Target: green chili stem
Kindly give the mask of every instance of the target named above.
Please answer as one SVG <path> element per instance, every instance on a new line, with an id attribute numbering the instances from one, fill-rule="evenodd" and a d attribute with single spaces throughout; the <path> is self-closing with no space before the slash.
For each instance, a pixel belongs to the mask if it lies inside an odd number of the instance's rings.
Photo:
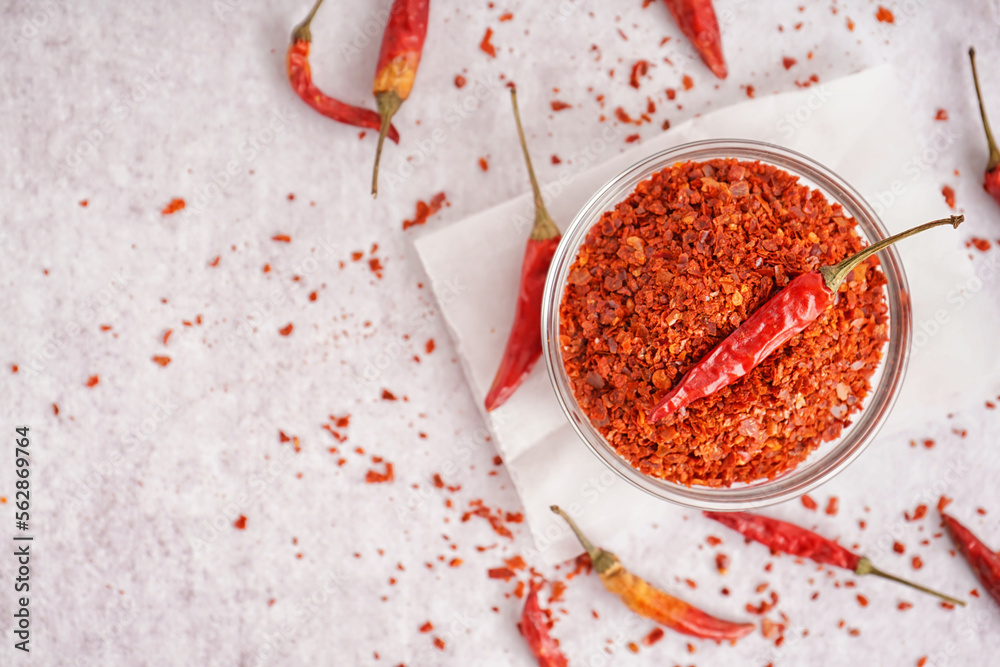
<path id="1" fill-rule="evenodd" d="M 311 42 L 311 34 L 310 25 L 312 20 L 323 1 L 324 0 L 317 0 L 317 1 L 304 21 L 297 26 L 293 31 L 292 36 L 293 41 L 302 41 Z"/>
<path id="2" fill-rule="evenodd" d="M 519 113 L 516 94 L 516 89 L 511 87 L 511 97 L 520 143 L 527 167 L 534 197 L 535 213 L 535 219 L 530 238 L 537 241 L 547 240 L 558 237 L 561 233 L 551 218 L 545 206 L 541 191 L 534 172 L 525 137 Z"/>
<path id="3" fill-rule="evenodd" d="M 821 267 L 819 271 L 823 276 L 826 286 L 831 292 L 836 293 L 844 279 L 854 268 L 877 252 L 898 241 L 931 228 L 950 223 L 956 229 L 964 219 L 963 215 L 953 216 L 926 223 L 919 226 L 889 237 L 871 245 L 854 255 L 834 265 Z"/>
<path id="4" fill-rule="evenodd" d="M 378 174 L 380 159 L 384 141 L 391 126 L 391 120 L 401 106 L 403 101 L 395 91 L 384 91 L 376 94 L 378 112 L 381 118 L 381 122 L 373 173 L 371 194 L 373 198 L 377 197 Z"/>
<path id="5" fill-rule="evenodd" d="M 950 603 L 965 606 L 965 602 L 923 586 L 875 568 L 867 557 L 863 557 L 859 562 L 855 572 L 859 576 L 868 574 L 872 574 L 907 586 L 920 591 L 937 597 Z"/>
<path id="6" fill-rule="evenodd" d="M 975 49 L 971 46 L 969 50 L 969 55 L 972 67 L 974 81 L 980 112 L 988 143 L 990 157 L 987 166 L 987 171 L 991 171 L 1000 164 L 1000 150 L 997 145 L 991 130 L 987 117 L 979 82 L 978 77 L 975 59 Z"/>

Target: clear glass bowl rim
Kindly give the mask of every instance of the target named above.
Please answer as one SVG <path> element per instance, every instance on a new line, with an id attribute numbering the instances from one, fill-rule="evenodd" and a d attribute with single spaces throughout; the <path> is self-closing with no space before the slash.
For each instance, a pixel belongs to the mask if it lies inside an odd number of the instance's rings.
<path id="1" fill-rule="evenodd" d="M 779 503 L 800 496 L 828 481 L 859 456 L 874 439 L 897 398 L 909 358 L 912 323 L 906 277 L 897 251 L 892 246 L 878 254 L 887 283 L 886 294 L 889 311 L 889 340 L 884 350 L 881 369 L 873 377 L 877 382 L 860 412 L 853 414 L 852 424 L 838 441 L 823 444 L 795 469 L 777 478 L 726 488 L 688 487 L 642 474 L 619 456 L 592 425 L 577 404 L 563 366 L 559 341 L 559 306 L 569 270 L 588 231 L 606 211 L 628 196 L 638 183 L 666 167 L 678 162 L 728 158 L 766 162 L 798 176 L 807 186 L 820 189 L 830 201 L 840 203 L 845 212 L 856 220 L 861 235 L 870 243 L 889 235 L 877 214 L 860 193 L 830 169 L 802 154 L 783 147 L 753 140 L 723 139 L 691 142 L 655 153 L 630 167 L 606 183 L 583 206 L 564 233 L 549 269 L 543 299 L 542 323 L 543 353 L 548 374 L 561 408 L 579 437 L 600 460 L 625 481 L 658 498 L 690 508 L 720 511 L 735 511 Z"/>

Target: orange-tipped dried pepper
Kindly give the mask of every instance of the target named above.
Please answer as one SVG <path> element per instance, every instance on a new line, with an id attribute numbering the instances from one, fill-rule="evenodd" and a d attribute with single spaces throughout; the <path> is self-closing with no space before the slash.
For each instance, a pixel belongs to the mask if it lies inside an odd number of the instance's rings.
<path id="1" fill-rule="evenodd" d="M 372 195 L 377 197 L 378 170 L 383 143 L 392 118 L 409 95 L 414 82 L 422 52 L 428 24 L 429 0 L 395 0 L 391 9 L 377 64 L 373 88 L 381 123 L 381 128 L 373 170 Z"/>
<path id="2" fill-rule="evenodd" d="M 313 84 L 308 57 L 311 44 L 311 35 L 310 24 L 323 0 L 318 0 L 306 18 L 292 33 L 292 42 L 287 53 L 286 60 L 287 75 L 292 87 L 300 98 L 321 114 L 336 121 L 358 127 L 379 130 L 382 125 L 380 117 L 374 111 L 346 104 L 326 95 Z M 400 136 L 394 127 L 389 127 L 386 135 L 397 144 Z"/>
<path id="3" fill-rule="evenodd" d="M 628 572 L 622 565 L 616 555 L 593 546 L 567 514 L 556 506 L 551 506 L 551 510 L 566 520 L 590 557 L 593 565 L 605 587 L 614 594 L 618 595 L 627 607 L 638 614 L 684 634 L 718 641 L 727 640 L 734 642 L 752 632 L 756 626 L 751 623 L 734 623 L 716 618 L 675 597 L 657 589 L 642 579 Z"/>

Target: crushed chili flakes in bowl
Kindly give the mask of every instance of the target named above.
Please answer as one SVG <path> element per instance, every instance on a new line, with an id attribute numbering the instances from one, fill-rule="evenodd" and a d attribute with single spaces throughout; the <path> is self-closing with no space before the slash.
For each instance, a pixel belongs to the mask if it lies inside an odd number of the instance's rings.
<path id="1" fill-rule="evenodd" d="M 652 407 L 698 360 L 797 275 L 840 261 L 886 233 L 869 205 L 835 174 L 797 153 L 755 142 L 727 140 L 694 143 L 657 154 L 625 171 L 593 197 L 567 231 L 549 277 L 543 320 L 546 360 L 561 405 L 581 438 L 614 470 L 653 495 L 693 506 L 726 509 L 726 503 L 768 504 L 800 495 L 853 460 L 874 437 L 900 384 L 910 332 L 909 303 L 900 296 L 907 288 L 897 254 L 882 252 L 856 269 L 842 285 L 836 303 L 739 381 L 652 425 L 648 419 Z"/>

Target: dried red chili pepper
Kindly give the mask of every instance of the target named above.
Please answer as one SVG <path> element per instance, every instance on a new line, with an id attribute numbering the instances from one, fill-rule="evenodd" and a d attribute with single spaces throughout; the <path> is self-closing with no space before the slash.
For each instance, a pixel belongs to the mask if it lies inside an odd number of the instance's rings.
<path id="1" fill-rule="evenodd" d="M 989 158 L 985 172 L 983 186 L 985 191 L 991 195 L 1000 205 L 1000 153 L 988 122 L 977 73 L 974 48 L 970 48 L 969 53 L 978 103 L 989 149 Z"/>
<path id="2" fill-rule="evenodd" d="M 561 238 L 561 233 L 546 210 L 540 189 L 532 165 L 518 110 L 516 92 L 512 87 L 511 98 L 519 137 L 534 195 L 535 219 L 525 250 L 514 320 L 500 364 L 490 389 L 484 401 L 486 410 L 491 411 L 500 406 L 511 396 L 528 375 L 542 354 L 541 323 L 542 299 L 547 274 L 552 258 Z"/>
<path id="3" fill-rule="evenodd" d="M 377 197 L 378 170 L 382 148 L 392 118 L 409 95 L 413 85 L 421 56 L 428 24 L 429 0 L 395 0 L 390 10 L 389 20 L 385 31 L 377 64 L 373 88 L 381 124 L 372 178 L 372 195 Z"/>
<path id="4" fill-rule="evenodd" d="M 698 52 L 704 62 L 719 79 L 726 79 L 728 72 L 722 48 L 721 35 L 712 0 L 666 0 L 667 6 L 681 30 Z"/>
<path id="5" fill-rule="evenodd" d="M 287 53 L 286 62 L 287 75 L 293 89 L 300 98 L 321 114 L 336 121 L 358 127 L 379 130 L 382 124 L 380 117 L 374 111 L 346 104 L 326 95 L 314 85 L 308 60 L 311 43 L 310 23 L 323 0 L 318 0 L 305 20 L 295 28 L 292 34 L 292 42 Z M 387 136 L 394 142 L 398 143 L 399 135 L 394 127 L 390 127 Z"/>
<path id="6" fill-rule="evenodd" d="M 776 349 L 817 319 L 822 312 L 832 304 L 841 284 L 854 268 L 882 249 L 898 241 L 928 229 L 950 223 L 955 229 L 965 219 L 962 215 L 933 221 L 889 237 L 872 245 L 840 262 L 796 277 L 748 318 L 734 331 L 690 369 L 653 409 L 649 421 L 655 422 L 698 399 L 703 398 L 731 384 L 748 373 Z"/>
<path id="7" fill-rule="evenodd" d="M 756 626 L 751 623 L 735 623 L 716 618 L 675 597 L 657 589 L 642 579 L 632 574 L 624 568 L 615 554 L 594 547 L 568 515 L 557 506 L 551 506 L 551 510 L 563 518 L 569 525 L 590 557 L 594 567 L 606 589 L 619 596 L 627 607 L 638 614 L 684 634 L 718 641 L 727 640 L 734 642 L 752 632 Z"/>
<path id="8" fill-rule="evenodd" d="M 540 608 L 537 595 L 540 586 L 532 581 L 524 607 L 521 621 L 518 625 L 518 629 L 528 644 L 532 652 L 538 659 L 538 667 L 568 667 L 568 662 L 555 640 L 549 635 L 548 617 Z"/>
<path id="9" fill-rule="evenodd" d="M 979 581 L 994 600 L 1000 603 L 1000 556 L 989 548 L 964 526 L 951 516 L 941 512 L 945 526 L 955 545 L 971 567 Z"/>
<path id="10" fill-rule="evenodd" d="M 751 539 L 767 546 L 774 552 L 780 552 L 852 571 L 859 576 L 872 574 L 938 597 L 951 603 L 965 606 L 964 602 L 875 568 L 867 557 L 857 555 L 837 543 L 809 530 L 787 522 L 747 512 L 722 513 L 705 511 L 705 516 L 715 520 Z"/>

